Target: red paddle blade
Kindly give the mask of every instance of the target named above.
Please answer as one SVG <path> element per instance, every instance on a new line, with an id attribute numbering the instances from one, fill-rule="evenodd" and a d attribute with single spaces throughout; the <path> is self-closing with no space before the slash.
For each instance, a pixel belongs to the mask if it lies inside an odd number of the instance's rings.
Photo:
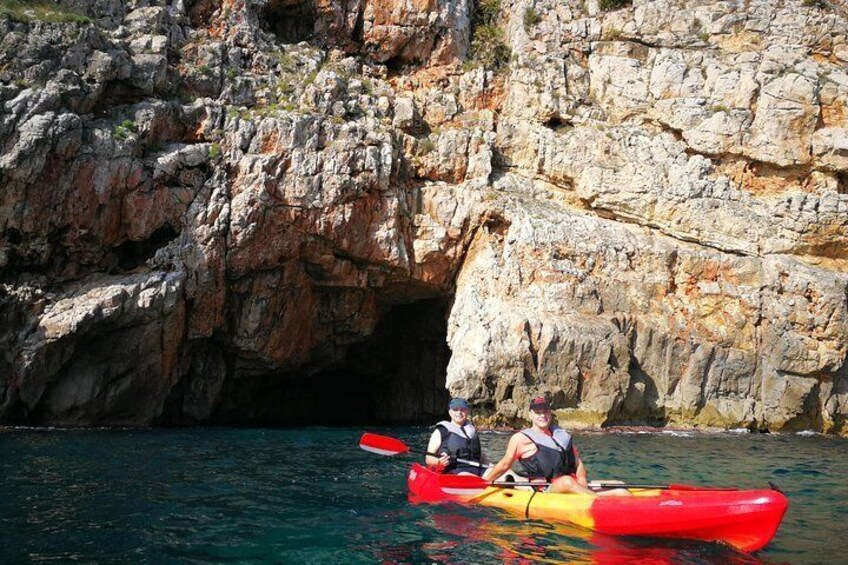
<path id="1" fill-rule="evenodd" d="M 362 436 L 360 440 L 359 446 L 364 450 L 381 455 L 389 455 L 389 456 L 406 453 L 410 450 L 402 441 L 394 438 L 366 432 Z"/>

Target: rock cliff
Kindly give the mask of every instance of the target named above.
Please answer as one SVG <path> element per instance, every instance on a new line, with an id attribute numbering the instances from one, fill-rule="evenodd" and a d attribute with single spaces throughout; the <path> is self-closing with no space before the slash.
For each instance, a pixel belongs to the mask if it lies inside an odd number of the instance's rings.
<path id="1" fill-rule="evenodd" d="M 36 4 L 0 1 L 0 423 L 47 425 L 267 424 L 425 421 L 443 413 L 448 393 L 466 396 L 488 423 L 512 423 L 523 416 L 529 397 L 546 393 L 567 425 L 639 424 L 848 433 L 848 9 L 838 0 L 657 1 L 575 0 L 95 0 Z"/>

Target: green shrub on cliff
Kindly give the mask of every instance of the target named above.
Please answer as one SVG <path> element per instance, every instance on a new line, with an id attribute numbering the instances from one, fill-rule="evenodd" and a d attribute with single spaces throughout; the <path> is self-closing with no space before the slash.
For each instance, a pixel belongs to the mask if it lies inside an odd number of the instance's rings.
<path id="1" fill-rule="evenodd" d="M 0 0 L 0 15 L 5 15 L 14 21 L 24 23 L 38 21 L 52 23 L 66 23 L 70 22 L 83 23 L 91 23 L 91 19 L 84 15 L 60 9 L 58 6 L 45 1 Z"/>
<path id="2" fill-rule="evenodd" d="M 136 124 L 132 120 L 126 119 L 120 124 L 115 126 L 113 130 L 113 137 L 120 140 L 124 140 L 134 133 L 138 131 Z"/>
<path id="3" fill-rule="evenodd" d="M 475 24 L 480 25 L 493 25 L 500 10 L 500 0 L 479 0 L 475 14 Z"/>
<path id="4" fill-rule="evenodd" d="M 497 16 L 500 9 L 500 0 L 480 0 L 474 17 L 471 47 L 468 61 L 465 66 L 472 68 L 478 66 L 497 71 L 507 66 L 512 52 L 505 41 L 503 32 L 496 23 Z"/>
<path id="5" fill-rule="evenodd" d="M 501 29 L 492 25 L 478 27 L 475 31 L 473 40 L 472 41 L 471 52 L 472 61 L 478 66 L 482 66 L 488 69 L 495 70 L 500 70 L 506 67 L 509 62 L 511 51 L 504 41 L 504 35 Z"/>
<path id="6" fill-rule="evenodd" d="M 523 20 L 525 30 L 528 31 L 540 22 L 541 18 L 539 14 L 534 7 L 530 6 L 525 9 Z"/>
<path id="7" fill-rule="evenodd" d="M 208 160 L 212 161 L 216 160 L 221 154 L 221 146 L 217 143 L 212 143 L 209 148 L 208 153 Z"/>
<path id="8" fill-rule="evenodd" d="M 432 139 L 428 137 L 420 143 L 419 148 L 422 154 L 426 155 L 432 152 L 436 149 L 436 144 Z"/>
<path id="9" fill-rule="evenodd" d="M 599 8 L 603 11 L 607 11 L 619 9 L 632 4 L 632 0 L 599 0 Z"/>

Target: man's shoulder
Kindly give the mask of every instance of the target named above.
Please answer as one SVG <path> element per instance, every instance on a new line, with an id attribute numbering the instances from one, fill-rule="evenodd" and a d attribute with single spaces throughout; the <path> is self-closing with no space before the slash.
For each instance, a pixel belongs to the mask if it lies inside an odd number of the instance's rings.
<path id="1" fill-rule="evenodd" d="M 433 433 L 434 435 L 438 433 L 438 434 L 443 436 L 444 435 L 449 432 L 448 428 L 446 427 L 444 422 L 439 422 L 434 425 L 433 429 Z"/>

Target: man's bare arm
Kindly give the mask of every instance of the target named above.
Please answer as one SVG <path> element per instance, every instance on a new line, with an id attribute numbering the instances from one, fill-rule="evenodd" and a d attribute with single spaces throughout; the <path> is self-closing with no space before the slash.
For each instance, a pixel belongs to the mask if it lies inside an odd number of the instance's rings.
<path id="1" fill-rule="evenodd" d="M 436 457 L 427 454 L 426 461 L 427 466 L 436 469 L 444 468 L 449 462 L 448 456 Z M 428 453 L 436 453 L 441 444 L 441 435 L 437 429 L 431 436 L 427 449 Z"/>
<path id="2" fill-rule="evenodd" d="M 582 486 L 587 487 L 588 486 L 587 475 L 587 471 L 581 459 L 578 458 L 578 464 L 576 472 L 576 479 L 578 484 Z"/>

